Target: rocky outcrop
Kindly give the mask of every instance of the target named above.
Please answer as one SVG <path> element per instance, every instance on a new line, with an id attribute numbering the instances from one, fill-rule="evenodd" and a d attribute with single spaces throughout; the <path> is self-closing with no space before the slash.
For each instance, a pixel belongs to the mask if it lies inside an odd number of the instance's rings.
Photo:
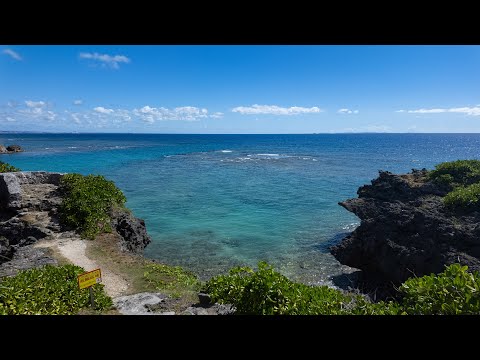
<path id="1" fill-rule="evenodd" d="M 140 293 L 118 297 L 113 300 L 116 309 L 123 315 L 177 315 L 177 313 L 170 310 L 178 299 L 172 298 L 160 293 L 155 293 L 143 292 L 145 293 Z M 232 315 L 235 313 L 235 309 L 230 305 L 216 304 L 207 304 L 200 302 L 178 311 L 178 315 Z"/>
<path id="2" fill-rule="evenodd" d="M 9 145 L 11 146 L 7 146 L 7 148 L 6 148 L 8 152 L 21 152 L 24 150 L 18 145 Z"/>
<path id="3" fill-rule="evenodd" d="M 359 197 L 338 203 L 343 207 L 357 215 L 361 220 L 360 226 L 337 245 L 331 248 L 331 253 L 343 264 L 363 270 L 363 282 L 367 287 L 382 286 L 389 286 L 400 283 L 413 275 L 420 276 L 443 271 L 445 266 L 457 262 L 468 266 L 471 271 L 480 271 L 480 212 L 467 213 L 453 212 L 444 207 L 441 199 L 450 190 L 427 180 L 427 170 L 414 170 L 410 174 L 400 175 L 380 171 L 379 177 L 370 184 L 360 187 L 357 193 Z"/>
<path id="4" fill-rule="evenodd" d="M 19 270 L 35 267 L 48 263 L 55 263 L 54 259 L 47 254 L 46 250 L 34 249 L 34 244 L 39 240 L 43 240 L 78 237 L 72 229 L 66 229 L 59 221 L 58 209 L 62 201 L 62 194 L 59 187 L 63 173 L 40 172 L 22 172 L 0 173 L 0 276 L 15 274 Z M 112 212 L 112 227 L 118 234 L 119 246 L 121 250 L 140 254 L 151 240 L 146 231 L 144 221 L 136 218 L 125 209 Z"/>
<path id="5" fill-rule="evenodd" d="M 151 241 L 151 239 L 147 232 L 144 220 L 135 217 L 126 209 L 115 209 L 111 211 L 111 226 L 120 236 L 120 244 L 122 251 L 127 251 L 138 254 L 142 254 L 144 249 Z"/>
<path id="6" fill-rule="evenodd" d="M 0 144 L 0 154 L 6 154 L 10 153 L 23 152 L 23 149 L 18 145 L 10 145 L 6 147 Z"/>

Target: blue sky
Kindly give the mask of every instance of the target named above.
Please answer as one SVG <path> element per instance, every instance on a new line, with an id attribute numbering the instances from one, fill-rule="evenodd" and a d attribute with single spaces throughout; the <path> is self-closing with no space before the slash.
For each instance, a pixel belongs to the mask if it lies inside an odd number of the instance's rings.
<path id="1" fill-rule="evenodd" d="M 179 133 L 285 133 L 388 132 L 480 132 L 480 46 L 299 46 L 295 45 L 275 46 L 267 45 L 245 46 L 179 46 L 175 45 L 127 46 L 59 46 L 30 46 L 0 45 L 0 130 L 15 131 Z"/>

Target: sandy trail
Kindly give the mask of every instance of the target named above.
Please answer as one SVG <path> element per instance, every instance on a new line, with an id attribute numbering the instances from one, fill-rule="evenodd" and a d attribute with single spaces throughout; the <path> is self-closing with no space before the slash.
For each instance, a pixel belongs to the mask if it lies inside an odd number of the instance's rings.
<path id="1" fill-rule="evenodd" d="M 37 243 L 37 247 L 56 247 L 62 256 L 67 259 L 75 265 L 83 267 L 87 272 L 101 267 L 102 276 L 102 284 L 104 284 L 106 293 L 113 298 L 122 295 L 128 288 L 128 284 L 124 279 L 112 272 L 107 268 L 99 266 L 96 262 L 86 256 L 86 248 L 87 246 L 86 241 L 76 236 L 72 238 L 61 238 Z"/>

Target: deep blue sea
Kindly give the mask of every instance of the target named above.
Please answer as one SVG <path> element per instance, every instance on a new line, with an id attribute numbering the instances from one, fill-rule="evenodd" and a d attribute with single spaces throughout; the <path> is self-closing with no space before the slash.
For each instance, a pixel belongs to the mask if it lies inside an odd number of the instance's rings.
<path id="1" fill-rule="evenodd" d="M 146 249 L 145 255 L 169 264 L 180 265 L 195 271 L 203 278 L 223 272 L 235 265 L 255 266 L 259 260 L 266 260 L 290 278 L 314 284 L 329 283 L 330 278 L 346 270 L 328 253 L 328 246 L 337 242 L 359 224 L 359 219 L 338 205 L 339 201 L 354 197 L 359 186 L 366 184 L 376 177 L 380 169 L 403 173 L 415 168 L 431 168 L 441 161 L 480 158 L 480 134 L 320 134 L 298 135 L 215 135 L 79 134 L 0 134 L 0 145 L 19 144 L 25 149 L 24 153 L 0 156 L 2 160 L 22 169 L 101 174 L 115 182 L 124 192 L 128 200 L 127 205 L 136 216 L 144 219 L 153 241 Z"/>

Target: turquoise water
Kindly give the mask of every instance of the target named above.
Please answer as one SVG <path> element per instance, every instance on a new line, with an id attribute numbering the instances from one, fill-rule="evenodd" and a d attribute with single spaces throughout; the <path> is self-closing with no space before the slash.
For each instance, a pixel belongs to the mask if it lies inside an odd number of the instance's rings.
<path id="1" fill-rule="evenodd" d="M 338 205 L 339 201 L 355 197 L 357 189 L 377 176 L 379 169 L 405 173 L 414 168 L 432 168 L 435 163 L 462 158 L 480 158 L 480 134 L 333 134 L 289 135 L 157 135 L 133 134 L 0 134 L 0 144 L 18 144 L 26 149 L 24 153 L 1 156 L 0 160 L 8 162 L 24 170 L 39 170 L 101 174 L 114 181 L 124 192 L 128 200 L 127 205 L 135 215 L 144 219 L 153 241 L 146 249 L 145 256 L 171 264 L 185 266 L 205 278 L 225 271 L 235 265 L 255 265 L 261 259 L 273 264 L 290 278 L 316 284 L 328 283 L 330 278 L 346 270 L 327 252 L 329 247 L 358 225 L 359 219 Z"/>

